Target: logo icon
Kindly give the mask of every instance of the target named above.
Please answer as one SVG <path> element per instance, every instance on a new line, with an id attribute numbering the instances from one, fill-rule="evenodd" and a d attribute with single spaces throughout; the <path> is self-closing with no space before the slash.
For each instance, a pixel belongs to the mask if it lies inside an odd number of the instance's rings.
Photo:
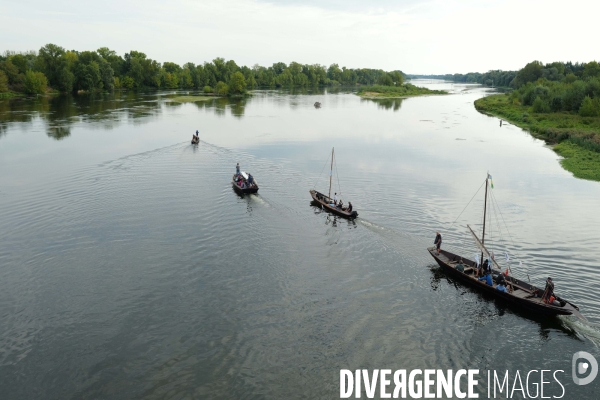
<path id="1" fill-rule="evenodd" d="M 598 364 L 596 359 L 592 355 L 588 353 L 583 351 L 579 351 L 573 355 L 572 362 L 572 377 L 575 384 L 580 385 L 586 385 L 592 382 L 596 377 L 598 373 Z M 588 376 L 584 378 L 579 378 L 578 375 L 585 375 L 588 371 L 590 371 Z M 581 361 L 581 359 L 585 359 L 585 362 Z"/>

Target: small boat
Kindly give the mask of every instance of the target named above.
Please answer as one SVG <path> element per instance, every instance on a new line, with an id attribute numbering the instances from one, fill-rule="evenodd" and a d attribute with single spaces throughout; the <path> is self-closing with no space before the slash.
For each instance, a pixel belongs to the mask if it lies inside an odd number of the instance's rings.
<path id="1" fill-rule="evenodd" d="M 321 107 L 321 103 L 319 102 L 315 102 L 314 105 L 315 108 L 319 108 Z"/>
<path id="2" fill-rule="evenodd" d="M 553 316 L 560 315 L 572 315 L 585 319 L 581 314 L 578 307 L 572 303 L 554 294 L 555 301 L 551 302 L 546 300 L 547 296 L 545 291 L 533 285 L 508 275 L 510 267 L 507 267 L 507 272 L 503 273 L 496 261 L 493 254 L 488 251 L 483 241 L 485 237 L 485 210 L 487 206 L 488 186 L 489 173 L 486 182 L 486 199 L 484 203 L 484 220 L 482 240 L 480 240 L 468 224 L 467 227 L 481 253 L 482 261 L 484 254 L 491 261 L 493 285 L 489 285 L 484 281 L 480 281 L 475 275 L 479 263 L 442 249 L 438 254 L 436 246 L 427 249 L 430 254 L 441 268 L 447 275 L 457 279 L 484 293 L 506 302 L 516 308 L 541 314 Z M 496 289 L 498 279 L 501 274 L 506 283 L 507 293 Z M 459 271 L 456 267 L 460 262 L 464 267 L 464 271 Z"/>
<path id="3" fill-rule="evenodd" d="M 313 189 L 309 191 L 315 203 L 317 203 L 324 209 L 336 215 L 348 218 L 356 218 L 359 214 L 355 211 L 348 212 L 333 205 L 333 199 Z"/>
<path id="4" fill-rule="evenodd" d="M 313 189 L 309 191 L 313 200 L 313 204 L 319 206 L 323 209 L 328 211 L 336 215 L 347 218 L 354 218 L 358 217 L 357 211 L 352 210 L 348 212 L 348 208 L 342 208 L 335 204 L 333 199 L 331 197 L 332 175 L 335 156 L 334 155 L 334 149 L 332 149 L 331 161 L 329 193 L 328 196 Z"/>
<path id="5" fill-rule="evenodd" d="M 199 137 L 194 137 L 191 141 L 192 146 L 194 144 L 198 144 L 200 140 Z"/>
<path id="6" fill-rule="evenodd" d="M 259 188 L 256 180 L 253 176 L 253 182 L 250 186 L 248 183 L 248 174 L 242 170 L 240 174 L 234 174 L 232 180 L 232 184 L 234 188 L 238 193 L 243 194 L 253 194 L 258 192 Z"/>

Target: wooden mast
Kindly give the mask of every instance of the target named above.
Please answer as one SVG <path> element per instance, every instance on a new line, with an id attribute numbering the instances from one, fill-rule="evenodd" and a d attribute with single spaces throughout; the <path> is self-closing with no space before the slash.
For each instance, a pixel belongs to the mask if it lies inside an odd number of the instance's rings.
<path id="1" fill-rule="evenodd" d="M 332 155 L 330 171 L 330 179 L 329 192 L 328 196 L 331 202 L 331 195 L 332 177 L 332 171 L 334 159 L 334 148 L 332 148 Z"/>
<path id="2" fill-rule="evenodd" d="M 484 208 L 483 223 L 483 227 L 482 240 L 481 239 L 482 246 L 485 242 L 485 230 L 486 218 L 487 198 L 488 186 L 488 182 L 489 172 L 486 177 L 485 185 L 486 183 L 485 190 Z M 483 267 L 483 252 L 482 250 L 481 257 L 481 264 Z"/>

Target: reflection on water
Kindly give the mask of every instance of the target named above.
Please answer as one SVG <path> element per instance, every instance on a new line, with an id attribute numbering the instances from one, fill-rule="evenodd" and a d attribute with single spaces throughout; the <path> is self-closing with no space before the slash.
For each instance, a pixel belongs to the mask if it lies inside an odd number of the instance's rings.
<path id="1" fill-rule="evenodd" d="M 182 92 L 156 93 L 117 92 L 101 94 L 59 95 L 55 96 L 28 98 L 21 98 L 0 100 L 0 136 L 7 133 L 11 124 L 19 123 L 21 129 L 28 129 L 23 124 L 30 124 L 36 119 L 40 119 L 44 122 L 46 134 L 50 137 L 59 140 L 70 136 L 72 126 L 77 123 L 87 123 L 108 130 L 128 121 L 136 123 L 149 123 L 167 109 L 175 109 L 185 107 L 184 103 L 172 102 L 168 99 Z M 217 115 L 224 116 L 228 109 L 234 117 L 243 117 L 247 100 L 243 98 L 214 98 L 193 103 L 198 109 L 211 110 Z M 201 92 L 194 95 L 202 96 Z"/>
<path id="2" fill-rule="evenodd" d="M 386 110 L 390 110 L 397 111 L 400 109 L 402 102 L 405 99 L 401 98 L 391 98 L 387 99 L 363 99 L 366 101 L 370 101 L 375 102 L 378 106 L 378 107 Z"/>

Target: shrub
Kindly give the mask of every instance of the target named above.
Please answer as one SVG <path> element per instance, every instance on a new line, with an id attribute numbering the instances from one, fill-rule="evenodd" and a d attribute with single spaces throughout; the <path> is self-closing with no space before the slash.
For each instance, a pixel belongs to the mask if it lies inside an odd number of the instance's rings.
<path id="1" fill-rule="evenodd" d="M 33 94 L 40 94 L 45 93 L 47 86 L 47 79 L 45 75 L 41 72 L 35 72 L 31 70 L 28 70 L 25 75 L 23 82 L 23 87 L 26 93 Z"/>
<path id="2" fill-rule="evenodd" d="M 583 100 L 579 109 L 579 115 L 583 117 L 595 117 L 599 115 L 599 105 L 597 100 L 593 100 L 587 95 Z"/>
<path id="3" fill-rule="evenodd" d="M 550 107 L 548 103 L 540 98 L 541 97 L 536 97 L 533 103 L 532 109 L 534 113 L 546 113 L 550 112 Z"/>
<path id="4" fill-rule="evenodd" d="M 3 71 L 0 71 L 0 93 L 9 91 L 8 90 L 8 79 L 6 75 Z"/>
<path id="5" fill-rule="evenodd" d="M 219 81 L 216 86 L 215 89 L 216 94 L 221 96 L 225 96 L 228 94 L 229 90 L 229 89 L 228 85 L 221 81 Z"/>
<path id="6" fill-rule="evenodd" d="M 231 75 L 228 86 L 229 88 L 229 92 L 232 94 L 242 94 L 246 92 L 246 82 L 244 76 L 241 72 L 238 71 Z"/>
<path id="7" fill-rule="evenodd" d="M 211 87 L 207 85 L 208 86 L 204 86 L 203 91 L 203 92 L 208 93 L 213 93 L 213 88 L 211 88 Z"/>

